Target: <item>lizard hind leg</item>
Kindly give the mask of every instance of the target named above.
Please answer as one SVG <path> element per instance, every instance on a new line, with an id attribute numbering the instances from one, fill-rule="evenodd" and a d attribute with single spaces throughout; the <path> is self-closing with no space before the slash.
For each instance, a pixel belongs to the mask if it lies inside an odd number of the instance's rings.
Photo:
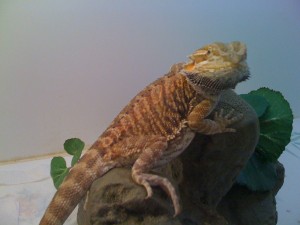
<path id="1" fill-rule="evenodd" d="M 158 165 L 162 157 L 164 152 L 167 148 L 167 142 L 166 138 L 162 137 L 158 137 L 153 139 L 148 139 L 149 143 L 142 152 L 137 159 L 134 164 L 132 168 L 132 177 L 135 182 L 145 187 L 147 194 L 146 198 L 150 198 L 153 194 L 151 186 L 159 186 L 169 195 L 172 200 L 175 212 L 174 217 L 180 213 L 180 207 L 179 198 L 174 187 L 168 179 L 160 176 L 148 173 L 150 171 Z"/>

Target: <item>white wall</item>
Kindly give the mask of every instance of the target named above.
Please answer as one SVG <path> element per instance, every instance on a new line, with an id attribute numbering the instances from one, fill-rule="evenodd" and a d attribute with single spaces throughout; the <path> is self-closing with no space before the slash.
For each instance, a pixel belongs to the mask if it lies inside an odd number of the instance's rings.
<path id="1" fill-rule="evenodd" d="M 238 93 L 244 93 L 262 86 L 267 86 L 282 92 L 290 102 L 296 116 L 300 116 L 300 105 L 298 101 L 298 90 L 300 78 L 300 5 L 298 0 L 284 0 L 219 1 L 213 0 L 191 1 L 168 0 L 162 1 L 64 1 L 46 0 L 42 1 L 0 0 L 0 161 L 45 154 L 61 150 L 64 140 L 71 137 L 81 137 L 88 145 L 92 143 L 127 102 L 144 86 L 166 72 L 173 63 L 184 60 L 193 50 L 213 41 L 225 41 L 240 40 L 247 43 L 249 51 L 249 63 L 253 78 L 239 86 Z"/>

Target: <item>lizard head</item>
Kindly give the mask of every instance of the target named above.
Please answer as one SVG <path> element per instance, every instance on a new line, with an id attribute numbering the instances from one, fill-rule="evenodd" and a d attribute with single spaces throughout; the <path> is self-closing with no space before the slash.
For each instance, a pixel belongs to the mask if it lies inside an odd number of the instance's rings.
<path id="1" fill-rule="evenodd" d="M 190 61 L 182 66 L 184 67 L 181 72 L 187 76 L 188 80 L 193 86 L 195 89 L 205 93 L 212 94 L 216 94 L 220 93 L 220 91 L 233 88 L 240 82 L 248 79 L 250 74 L 246 61 L 247 55 L 247 50 L 245 44 L 238 42 L 233 42 L 226 44 L 217 42 L 205 46 L 197 50 L 189 56 Z"/>

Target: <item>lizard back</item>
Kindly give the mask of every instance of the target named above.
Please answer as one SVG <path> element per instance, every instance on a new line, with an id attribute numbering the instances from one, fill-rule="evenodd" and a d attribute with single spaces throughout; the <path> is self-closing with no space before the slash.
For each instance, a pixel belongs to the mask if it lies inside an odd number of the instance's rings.
<path id="1" fill-rule="evenodd" d="M 177 64 L 172 67 L 170 72 L 152 83 L 134 97 L 129 103 L 118 115 L 109 126 L 92 146 L 91 149 L 99 149 L 101 155 L 104 155 L 111 151 L 111 147 L 118 142 L 129 137 L 149 135 L 158 135 L 166 137 L 170 140 L 174 139 L 180 132 L 183 127 L 183 123 L 191 108 L 191 100 L 197 97 L 201 99 L 187 81 L 186 77 L 178 72 L 182 69 L 182 64 Z"/>

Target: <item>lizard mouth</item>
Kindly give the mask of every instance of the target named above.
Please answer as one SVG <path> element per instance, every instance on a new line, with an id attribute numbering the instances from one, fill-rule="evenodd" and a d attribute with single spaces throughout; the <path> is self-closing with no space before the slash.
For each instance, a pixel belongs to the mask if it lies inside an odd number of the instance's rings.
<path id="1" fill-rule="evenodd" d="M 217 93 L 223 90 L 230 89 L 234 89 L 238 83 L 247 80 L 250 76 L 250 72 L 246 62 L 244 60 L 240 62 L 236 63 L 225 62 L 207 63 L 198 63 L 192 60 L 183 66 L 182 72 L 194 86 L 199 87 L 204 90 L 212 92 Z"/>

